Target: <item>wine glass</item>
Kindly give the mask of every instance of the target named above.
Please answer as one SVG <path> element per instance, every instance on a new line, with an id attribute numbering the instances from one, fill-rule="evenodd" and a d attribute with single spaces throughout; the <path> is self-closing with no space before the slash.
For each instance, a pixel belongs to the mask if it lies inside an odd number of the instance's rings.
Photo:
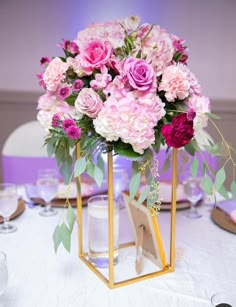
<path id="1" fill-rule="evenodd" d="M 0 296 L 2 295 L 7 286 L 8 278 L 8 274 L 6 258 L 6 254 L 4 252 L 0 251 Z"/>
<path id="2" fill-rule="evenodd" d="M 236 297 L 235 293 L 228 291 L 222 292 L 224 291 L 216 293 L 211 297 L 211 300 L 212 306 L 217 307 L 231 307 L 236 306 Z"/>
<path id="3" fill-rule="evenodd" d="M 1 183 L 0 186 L 0 214 L 3 218 L 4 222 L 0 227 L 0 233 L 10 233 L 16 231 L 17 227 L 11 224 L 9 221 L 10 216 L 15 212 L 18 206 L 18 201 L 17 188 L 15 184 L 7 183 Z"/>
<path id="4" fill-rule="evenodd" d="M 184 192 L 187 199 L 190 201 L 191 205 L 190 209 L 187 211 L 185 215 L 188 217 L 193 219 L 200 218 L 202 215 L 197 211 L 196 206 L 197 202 L 202 198 L 203 194 L 203 192 L 201 188 L 201 182 L 200 178 L 196 177 L 191 177 L 184 181 L 183 184 Z"/>
<path id="5" fill-rule="evenodd" d="M 114 196 L 114 198 L 119 204 L 120 209 L 124 208 L 125 206 L 122 194 L 122 192 L 128 189 L 128 184 L 129 180 L 127 171 L 121 166 L 117 164 L 114 164 L 113 173 L 113 186 L 114 192 L 113 190 Z"/>
<path id="6" fill-rule="evenodd" d="M 51 216 L 57 214 L 57 212 L 55 209 L 51 207 L 51 200 L 56 197 L 58 190 L 58 188 L 59 182 L 57 177 L 57 173 L 55 169 L 41 169 L 43 170 L 39 170 L 37 180 L 37 188 L 39 195 L 46 203 L 43 209 L 39 213 L 40 215 L 45 216 Z"/>

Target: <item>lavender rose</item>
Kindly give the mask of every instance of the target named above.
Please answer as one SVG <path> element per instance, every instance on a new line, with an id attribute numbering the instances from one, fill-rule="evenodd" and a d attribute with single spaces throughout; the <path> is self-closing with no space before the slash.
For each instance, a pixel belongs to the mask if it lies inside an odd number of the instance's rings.
<path id="1" fill-rule="evenodd" d="M 132 57 L 129 57 L 128 59 L 124 61 L 123 66 L 124 71 L 127 77 L 129 83 L 132 88 L 142 91 L 155 91 L 156 87 L 155 76 L 153 68 L 143 60 Z"/>
<path id="2" fill-rule="evenodd" d="M 91 88 L 85 88 L 81 90 L 75 102 L 75 107 L 80 113 L 85 114 L 89 117 L 92 118 L 96 118 L 101 109 L 103 105 L 103 102 L 98 94 Z"/>

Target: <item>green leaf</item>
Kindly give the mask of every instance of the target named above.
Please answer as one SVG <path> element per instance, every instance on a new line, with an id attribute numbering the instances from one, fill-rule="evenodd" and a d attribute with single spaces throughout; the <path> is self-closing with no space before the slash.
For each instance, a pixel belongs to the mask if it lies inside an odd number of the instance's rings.
<path id="1" fill-rule="evenodd" d="M 148 185 L 146 188 L 141 191 L 143 192 L 141 192 L 139 197 L 138 200 L 137 204 L 138 206 L 142 204 L 147 198 L 150 191 L 150 189 Z"/>
<path id="2" fill-rule="evenodd" d="M 234 180 L 231 184 L 230 190 L 232 194 L 233 199 L 235 199 L 236 201 L 236 183 Z"/>
<path id="3" fill-rule="evenodd" d="M 220 189 L 219 188 L 218 193 L 224 197 L 225 199 L 229 199 L 229 197 L 228 192 L 225 188 L 223 184 Z"/>
<path id="4" fill-rule="evenodd" d="M 66 185 L 68 185 L 70 181 L 72 174 L 71 164 L 69 160 L 68 160 L 66 161 L 62 164 L 62 165 L 60 169 L 60 172 L 63 177 L 63 179 Z"/>
<path id="5" fill-rule="evenodd" d="M 205 162 L 202 164 L 202 175 L 203 177 L 206 173 L 207 166 Z"/>
<path id="6" fill-rule="evenodd" d="M 75 101 L 77 97 L 77 94 L 76 96 L 74 95 L 70 95 L 70 96 L 65 99 L 65 100 L 69 105 L 74 106 L 75 105 Z"/>
<path id="7" fill-rule="evenodd" d="M 226 178 L 226 176 L 224 168 L 222 167 L 216 174 L 215 183 L 215 187 L 216 191 L 218 191 L 224 183 Z"/>
<path id="8" fill-rule="evenodd" d="M 88 160 L 87 164 L 86 169 L 87 174 L 91 177 L 94 178 L 94 173 L 95 165 L 92 160 Z"/>
<path id="9" fill-rule="evenodd" d="M 76 215 L 74 211 L 71 206 L 72 205 L 69 205 L 67 211 L 67 213 L 66 218 L 69 226 L 70 232 L 72 232 L 75 220 L 76 220 Z"/>
<path id="10" fill-rule="evenodd" d="M 137 193 L 138 192 L 141 180 L 141 172 L 137 172 L 139 173 L 134 174 L 131 179 L 129 185 L 130 197 L 130 201 L 132 201 Z"/>
<path id="11" fill-rule="evenodd" d="M 76 161 L 74 167 L 74 177 L 78 177 L 79 176 L 83 173 L 85 172 L 87 164 L 86 158 L 84 157 L 82 157 Z"/>
<path id="12" fill-rule="evenodd" d="M 53 155 L 55 151 L 54 145 L 55 141 L 53 140 L 51 140 L 47 142 L 47 152 L 48 156 L 53 156 Z"/>
<path id="13" fill-rule="evenodd" d="M 217 120 L 221 119 L 220 116 L 217 115 L 213 113 L 211 113 L 205 112 L 207 113 L 203 113 L 206 114 L 209 118 Z"/>
<path id="14" fill-rule="evenodd" d="M 212 146 L 206 145 L 204 147 L 208 153 L 209 152 L 212 156 L 220 156 L 221 154 L 221 145 L 219 144 L 213 144 Z"/>
<path id="15" fill-rule="evenodd" d="M 65 223 L 62 223 L 60 227 L 60 235 L 61 241 L 65 249 L 69 252 L 70 252 L 71 242 L 71 233 L 69 229 Z"/>
<path id="16" fill-rule="evenodd" d="M 139 172 L 139 162 L 137 161 L 132 161 L 132 173 L 133 175 Z"/>
<path id="17" fill-rule="evenodd" d="M 53 237 L 54 247 L 55 253 L 57 253 L 58 248 L 61 242 L 62 242 L 61 239 L 60 231 L 60 227 L 61 226 L 57 225 L 53 233 Z"/>
<path id="18" fill-rule="evenodd" d="M 213 190 L 213 183 L 210 177 L 209 177 L 206 173 L 202 179 L 201 184 L 201 186 L 202 188 L 205 193 L 209 195 L 212 194 Z"/>
<path id="19" fill-rule="evenodd" d="M 186 144 L 184 148 L 185 148 L 185 149 L 190 155 L 194 156 L 196 151 L 198 151 L 198 147 L 196 142 L 194 139 L 192 140 L 187 144 Z"/>
<path id="20" fill-rule="evenodd" d="M 198 172 L 198 167 L 199 163 L 197 158 L 195 157 L 193 161 L 192 162 L 191 167 L 190 165 L 190 170 L 192 177 L 196 177 Z"/>
<path id="21" fill-rule="evenodd" d="M 170 167 L 170 156 L 168 156 L 165 161 L 163 166 L 161 170 L 161 173 L 164 173 L 168 171 Z"/>
<path id="22" fill-rule="evenodd" d="M 118 142 L 114 142 L 114 150 L 118 155 L 126 157 L 132 160 L 138 160 L 144 156 L 140 154 L 136 152 L 135 152 L 130 144 L 126 144 L 120 141 L 116 141 Z"/>
<path id="23" fill-rule="evenodd" d="M 101 155 L 99 155 L 97 161 L 97 165 L 99 168 L 103 173 L 104 176 L 105 173 L 105 167 L 103 157 L 102 159 Z"/>
<path id="24" fill-rule="evenodd" d="M 95 165 L 94 171 L 94 175 L 93 177 L 98 187 L 100 188 L 103 182 L 104 176 L 104 175 L 101 169 Z"/>

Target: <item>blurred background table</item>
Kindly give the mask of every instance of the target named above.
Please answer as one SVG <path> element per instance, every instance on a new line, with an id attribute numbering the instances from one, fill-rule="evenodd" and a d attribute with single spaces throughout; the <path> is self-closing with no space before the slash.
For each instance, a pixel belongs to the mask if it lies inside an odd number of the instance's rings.
<path id="1" fill-rule="evenodd" d="M 146 307 L 157 306 L 170 307 L 197 306 L 201 307 L 211 306 L 210 299 L 212 295 L 220 290 L 236 290 L 236 236 L 216 226 L 211 220 L 208 206 L 202 205 L 198 210 L 203 214 L 202 218 L 194 220 L 184 217 L 184 210 L 177 211 L 176 240 L 176 261 L 175 272 L 120 288 L 109 290 L 78 258 L 77 225 L 73 232 L 71 253 L 69 255 L 61 246 L 56 256 L 54 252 L 52 236 L 54 229 L 63 213 L 63 209 L 58 209 L 58 215 L 46 218 L 37 214 L 41 207 L 27 208 L 14 222 L 18 228 L 17 232 L 6 235 L 0 235 L 0 249 L 6 253 L 8 262 L 9 280 L 8 287 L 0 299 L 0 307 L 72 307 L 83 306 L 90 307 L 127 306 Z M 128 242 L 133 240 L 125 209 L 122 209 L 120 219 L 120 242 Z M 164 236 L 170 230 L 167 226 L 170 212 L 163 212 L 158 216 Z M 134 269 L 133 261 L 129 255 L 121 255 L 119 261 L 128 260 L 127 270 Z M 86 216 L 86 207 L 83 212 Z"/>

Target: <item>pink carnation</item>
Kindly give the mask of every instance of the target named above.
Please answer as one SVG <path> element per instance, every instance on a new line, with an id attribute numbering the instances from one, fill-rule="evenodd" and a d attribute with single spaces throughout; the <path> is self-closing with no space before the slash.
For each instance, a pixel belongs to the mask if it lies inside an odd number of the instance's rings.
<path id="1" fill-rule="evenodd" d="M 103 102 L 98 94 L 91 88 L 85 88 L 81 90 L 75 102 L 75 108 L 80 112 L 83 114 L 85 114 L 89 117 L 91 118 L 95 118 L 100 111 L 103 105 Z"/>
<path id="2" fill-rule="evenodd" d="M 181 100 L 185 99 L 189 95 L 190 83 L 188 79 L 188 75 L 186 71 L 183 70 L 181 65 L 171 65 L 166 68 L 163 73 L 161 82 L 159 86 L 159 91 L 165 91 L 165 95 L 166 99 L 170 102 L 175 102 L 173 101 L 177 98 Z"/>
<path id="3" fill-rule="evenodd" d="M 69 67 L 69 65 L 61 60 L 59 57 L 55 57 L 49 64 L 46 69 L 43 76 L 43 80 L 46 86 L 47 90 L 52 91 L 56 91 L 62 80 L 64 79 L 65 75 L 66 72 Z"/>
<path id="4" fill-rule="evenodd" d="M 67 131 L 69 127 L 74 126 L 76 125 L 75 121 L 72 119 L 68 118 L 64 120 L 62 124 L 62 127 L 64 131 Z"/>
<path id="5" fill-rule="evenodd" d="M 79 139 L 81 135 L 81 129 L 78 127 L 74 125 L 71 125 L 71 127 L 70 125 L 66 131 L 67 136 L 72 139 Z"/>

